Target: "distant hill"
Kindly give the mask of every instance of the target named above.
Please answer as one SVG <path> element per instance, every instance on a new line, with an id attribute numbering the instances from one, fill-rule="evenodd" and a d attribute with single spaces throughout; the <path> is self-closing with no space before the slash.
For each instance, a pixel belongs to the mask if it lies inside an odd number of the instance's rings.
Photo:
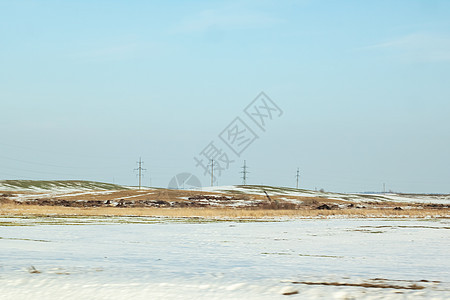
<path id="1" fill-rule="evenodd" d="M 255 185 L 239 185 L 235 186 L 205 187 L 188 191 L 193 192 L 197 191 L 200 194 L 207 192 L 211 192 L 220 193 L 237 197 L 244 196 L 254 195 L 262 196 L 262 199 L 266 199 L 266 194 L 276 200 L 289 201 L 295 198 L 302 197 L 333 200 L 356 203 L 381 202 L 416 203 L 427 203 L 450 204 L 450 195 L 432 195 L 410 194 L 380 193 L 369 194 L 359 193 L 339 193 L 290 188 L 286 187 L 263 186 Z M 18 180 L 0 180 L 0 191 L 31 192 L 57 194 L 80 192 L 84 194 L 94 191 L 112 191 L 137 190 L 136 187 L 118 185 L 114 184 L 91 181 L 76 180 L 52 181 Z M 174 190 L 158 189 L 159 193 L 166 191 L 172 193 L 176 193 Z M 147 193 L 153 193 L 150 189 Z"/>
<path id="2" fill-rule="evenodd" d="M 201 188 L 203 191 L 220 192 L 235 194 L 242 194 L 263 195 L 267 192 L 270 196 L 287 197 L 311 197 L 324 198 L 343 201 L 360 202 L 395 202 L 428 203 L 450 203 L 450 195 L 430 194 L 407 194 L 385 193 L 375 193 L 371 194 L 361 193 L 339 193 L 320 191 L 316 191 L 283 187 L 264 186 L 256 185 L 238 185 L 236 186 L 208 187 Z"/>
<path id="3" fill-rule="evenodd" d="M 7 191 L 59 191 L 64 192 L 86 190 L 125 190 L 130 188 L 128 187 L 114 184 L 91 181 L 74 180 L 54 181 L 47 181 L 25 180 L 0 180 L 0 190 Z"/>

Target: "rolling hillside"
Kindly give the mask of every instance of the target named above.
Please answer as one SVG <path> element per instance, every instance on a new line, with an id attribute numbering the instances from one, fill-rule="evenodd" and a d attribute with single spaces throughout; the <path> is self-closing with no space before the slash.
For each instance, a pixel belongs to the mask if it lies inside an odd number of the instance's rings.
<path id="1" fill-rule="evenodd" d="M 57 181 L 46 181 L 24 180 L 2 180 L 0 183 L 0 190 L 5 191 L 36 191 L 69 192 L 75 191 L 98 190 L 122 190 L 129 189 L 129 187 L 119 185 L 90 181 L 73 180 Z"/>

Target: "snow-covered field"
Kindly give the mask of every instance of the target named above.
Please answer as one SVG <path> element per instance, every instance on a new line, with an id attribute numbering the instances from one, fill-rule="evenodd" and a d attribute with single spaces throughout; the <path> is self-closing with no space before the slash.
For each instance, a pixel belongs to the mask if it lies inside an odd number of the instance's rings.
<path id="1" fill-rule="evenodd" d="M 253 222 L 221 222 L 210 220 L 125 217 L 79 218 L 43 218 L 1 217 L 0 222 L 0 299 L 290 299 L 450 299 L 450 219 L 395 220 L 385 219 L 314 219 Z"/>

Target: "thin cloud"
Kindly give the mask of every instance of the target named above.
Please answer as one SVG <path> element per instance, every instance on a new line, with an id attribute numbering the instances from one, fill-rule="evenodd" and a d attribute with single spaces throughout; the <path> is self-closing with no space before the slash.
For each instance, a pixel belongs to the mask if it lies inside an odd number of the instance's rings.
<path id="1" fill-rule="evenodd" d="M 204 10 L 196 15 L 183 20 L 173 28 L 172 33 L 201 33 L 212 29 L 225 30 L 248 29 L 267 27 L 281 22 L 281 20 L 263 13 L 253 12 L 242 12 L 236 13 L 210 9 L 208 10 Z"/>
<path id="2" fill-rule="evenodd" d="M 87 60 L 100 61 L 111 61 L 128 59 L 134 57 L 137 51 L 138 47 L 138 43 L 130 43 L 128 44 L 117 45 L 113 45 L 102 47 L 92 48 L 87 50 L 76 52 L 69 56 L 75 59 Z"/>
<path id="3" fill-rule="evenodd" d="M 410 61 L 423 62 L 450 62 L 450 36 L 439 35 L 428 33 L 417 33 L 408 35 L 389 41 L 361 48 L 363 50 L 370 50 L 389 51 L 401 56 L 403 58 Z"/>

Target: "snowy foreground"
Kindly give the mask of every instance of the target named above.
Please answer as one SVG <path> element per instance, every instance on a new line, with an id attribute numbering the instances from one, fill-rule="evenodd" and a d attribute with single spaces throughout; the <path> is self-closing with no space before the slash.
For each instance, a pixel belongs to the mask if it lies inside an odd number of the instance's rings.
<path id="1" fill-rule="evenodd" d="M 363 219 L 317 219 L 251 222 L 222 222 L 191 219 L 136 218 L 41 218 L 1 217 L 0 222 L 0 299 L 411 299 L 450 299 L 450 219 L 397 220 Z"/>

